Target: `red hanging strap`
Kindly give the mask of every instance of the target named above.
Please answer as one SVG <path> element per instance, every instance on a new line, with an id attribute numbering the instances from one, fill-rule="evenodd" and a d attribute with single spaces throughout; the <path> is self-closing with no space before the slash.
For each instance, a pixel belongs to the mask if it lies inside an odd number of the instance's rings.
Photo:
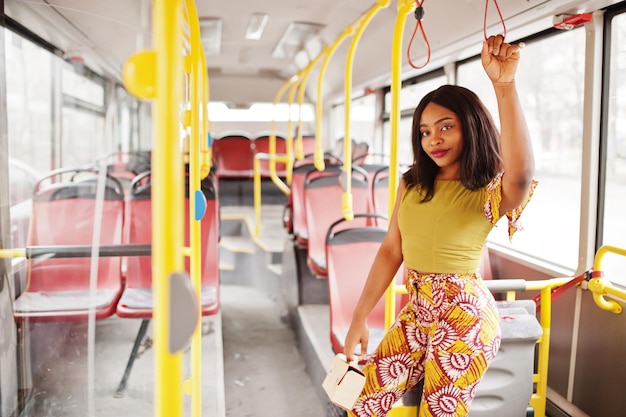
<path id="1" fill-rule="evenodd" d="M 407 49 L 407 57 L 409 65 L 413 68 L 418 69 L 424 68 L 430 61 L 431 51 L 429 43 L 422 24 L 422 20 L 424 16 L 424 11 L 423 4 L 426 0 L 416 0 L 416 9 L 414 15 L 415 15 L 416 23 L 414 30 Z M 420 29 L 427 51 L 427 55 L 426 62 L 420 66 L 416 66 L 412 61 L 411 56 L 411 49 L 413 41 L 417 32 L 418 27 Z"/>
<path id="2" fill-rule="evenodd" d="M 483 25 L 484 33 L 484 38 L 486 41 L 488 37 L 487 34 L 487 19 L 489 3 L 489 0 L 486 0 L 484 16 L 484 21 Z M 498 4 L 497 0 L 494 0 L 494 4 L 496 8 L 498 14 L 503 28 L 503 38 L 506 38 L 506 26 L 501 12 Z"/>
<path id="3" fill-rule="evenodd" d="M 561 286 L 553 288 L 551 291 L 551 301 L 553 301 L 557 298 L 564 292 L 568 289 L 577 285 L 584 281 L 588 281 L 592 278 L 602 277 L 604 275 L 603 271 L 597 271 L 589 270 L 575 277 Z M 541 304 L 541 294 L 537 294 L 533 299 L 537 306 L 536 310 L 537 314 L 540 310 Z"/>

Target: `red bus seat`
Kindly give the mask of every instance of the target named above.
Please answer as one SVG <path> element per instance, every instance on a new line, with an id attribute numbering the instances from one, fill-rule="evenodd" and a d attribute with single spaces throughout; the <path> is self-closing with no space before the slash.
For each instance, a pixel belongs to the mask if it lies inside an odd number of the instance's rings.
<path id="1" fill-rule="evenodd" d="M 123 377 L 116 391 L 116 396 L 122 396 L 141 342 L 145 336 L 153 310 L 152 275 L 152 260 L 150 256 L 139 257 L 128 257 L 125 278 L 125 288 L 117 306 L 117 316 L 125 318 L 141 318 L 142 322 L 138 331 Z M 201 220 L 201 252 L 202 256 L 201 289 L 201 310 L 203 316 L 215 314 L 219 311 L 219 271 L 218 267 L 219 211 L 217 194 L 213 177 L 210 176 L 201 181 L 201 190 L 206 199 L 207 205 L 205 214 Z M 126 230 L 126 239 L 129 244 L 152 243 L 152 212 L 150 170 L 137 176 L 132 182 L 127 207 L 128 226 Z M 185 215 L 185 244 L 189 246 L 189 216 Z M 189 213 L 189 197 L 185 201 L 185 214 Z M 189 258 L 185 258 L 186 271 L 189 272 Z"/>
<path id="2" fill-rule="evenodd" d="M 326 241 L 329 291 L 330 321 L 330 338 L 332 347 L 335 353 L 340 353 L 344 351 L 345 338 L 351 322 L 354 311 L 368 275 L 372 263 L 386 233 L 386 229 L 374 226 L 366 227 L 346 227 L 343 219 L 331 225 L 328 231 Z M 372 311 L 367 320 L 370 331 L 370 339 L 368 345 L 368 354 L 372 354 L 381 340 L 384 334 L 385 297 L 382 297 Z M 398 313 L 406 301 L 406 295 L 398 295 L 396 301 L 396 309 Z M 404 267 L 398 270 L 396 281 L 401 284 L 404 280 Z M 379 215 L 357 215 L 362 217 L 370 216 L 375 217 Z"/>
<path id="3" fill-rule="evenodd" d="M 326 256 L 326 234 L 330 225 L 337 220 L 343 218 L 342 203 L 343 191 L 340 178 L 341 174 L 334 173 L 306 179 L 304 186 L 304 199 L 306 214 L 306 229 L 308 234 L 307 257 L 307 264 L 312 273 L 318 277 L 327 277 Z M 370 202 L 370 191 L 366 173 L 353 167 L 352 184 L 353 212 L 356 214 L 367 213 Z M 345 222 L 345 228 L 369 224 L 369 219 L 356 218 L 351 222 Z"/>
<path id="4" fill-rule="evenodd" d="M 100 227 L 99 245 L 121 245 L 124 216 L 124 190 L 119 180 L 107 175 L 102 204 L 102 219 L 96 219 L 98 183 L 98 172 L 91 169 L 63 169 L 52 172 L 37 183 L 34 190 L 28 246 L 93 245 L 95 223 Z M 52 255 L 28 259 L 28 279 L 26 289 L 14 303 L 15 318 L 42 321 L 67 321 L 86 320 L 92 310 L 97 320 L 112 316 L 122 291 L 121 264 L 120 257 L 98 257 L 95 292 L 91 292 L 91 257 L 56 257 Z M 44 187 L 44 183 L 51 184 Z"/>
<path id="5" fill-rule="evenodd" d="M 321 176 L 341 172 L 341 165 L 333 164 L 328 160 L 324 171 L 317 171 L 312 160 L 303 160 L 294 165 L 292 173 L 292 181 L 286 211 L 289 218 L 285 220 L 287 224 L 291 223 L 291 230 L 287 230 L 293 235 L 296 245 L 303 248 L 308 247 L 308 236 L 306 220 L 306 211 L 304 203 L 304 185 L 306 180 Z"/>
<path id="6" fill-rule="evenodd" d="M 372 191 L 372 212 L 375 213 L 387 216 L 389 215 L 389 174 L 388 167 L 383 167 L 375 171 L 371 181 Z M 386 223 L 379 222 L 379 225 L 386 227 Z"/>
<path id="7" fill-rule="evenodd" d="M 219 285 L 218 254 L 218 225 L 219 219 L 217 198 L 213 178 L 207 177 L 202 183 L 201 188 L 207 200 L 207 210 L 201 222 L 202 284 L 202 315 L 208 315 L 216 313 L 219 309 L 219 298 L 218 289 Z M 126 318 L 151 318 L 153 306 L 152 287 L 152 261 L 150 256 L 127 257 L 125 277 L 125 288 L 117 306 L 117 315 Z M 150 171 L 138 175 L 133 181 L 127 205 L 126 215 L 128 220 L 128 227 L 126 231 L 126 241 L 130 244 L 150 244 L 152 240 L 152 211 Z M 189 229 L 189 216 L 185 216 L 185 231 Z M 189 199 L 185 198 L 185 214 L 189 209 Z M 186 257 L 186 269 L 189 273 L 189 261 Z M 186 231 L 186 244 L 188 245 L 189 237 Z"/>
<path id="8" fill-rule="evenodd" d="M 228 132 L 213 141 L 212 147 L 213 151 L 213 157 L 215 161 L 216 171 L 219 178 L 253 178 L 253 141 L 247 133 L 243 132 Z"/>
<path id="9" fill-rule="evenodd" d="M 253 140 L 253 154 L 255 155 L 261 153 L 269 154 L 270 138 L 270 133 L 259 133 Z M 276 155 L 286 155 L 286 140 L 283 134 L 276 134 Z M 262 178 L 270 178 L 270 166 L 268 160 L 260 160 L 260 170 Z M 278 176 L 283 178 L 286 177 L 286 164 L 282 162 L 276 162 L 276 172 Z"/>

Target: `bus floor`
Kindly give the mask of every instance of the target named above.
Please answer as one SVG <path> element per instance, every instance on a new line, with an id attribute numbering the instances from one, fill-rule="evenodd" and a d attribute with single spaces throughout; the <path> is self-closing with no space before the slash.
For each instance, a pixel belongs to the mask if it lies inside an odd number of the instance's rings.
<path id="1" fill-rule="evenodd" d="M 223 328 L 226 417 L 260 417 L 270 415 L 276 417 L 323 417 L 324 413 L 311 381 L 305 370 L 305 362 L 300 354 L 293 331 L 285 321 L 281 319 L 279 309 L 275 301 L 259 289 L 245 286 L 233 286 L 223 285 L 221 289 Z"/>
<path id="2" fill-rule="evenodd" d="M 124 415 L 146 417 L 155 416 L 154 375 L 154 350 L 152 346 L 152 323 L 148 328 L 147 336 L 143 341 L 122 395 L 115 394 L 124 373 L 141 320 L 113 317 L 95 322 L 93 337 L 90 337 L 89 322 L 39 323 L 30 323 L 23 344 L 23 351 L 30 352 L 30 361 L 24 370 L 26 391 L 24 407 L 19 417 L 118 417 Z M 223 370 L 221 324 L 221 313 L 202 318 L 202 416 L 224 417 Z M 190 376 L 190 352 L 188 348 L 183 354 L 183 379 Z M 183 401 L 185 410 L 190 409 L 190 398 L 185 396 Z"/>

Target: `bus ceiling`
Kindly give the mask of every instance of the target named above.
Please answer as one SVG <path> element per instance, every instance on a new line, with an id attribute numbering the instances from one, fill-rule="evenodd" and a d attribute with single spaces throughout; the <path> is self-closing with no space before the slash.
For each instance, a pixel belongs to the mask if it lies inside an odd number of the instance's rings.
<path id="1" fill-rule="evenodd" d="M 260 9 L 257 2 L 232 1 L 218 0 L 197 3 L 211 88 L 211 100 L 237 102 L 270 102 L 282 84 L 315 58 L 325 45 L 329 45 L 376 2 L 338 2 L 333 0 L 307 1 L 267 0 Z M 120 81 L 122 67 L 127 58 L 137 50 L 149 48 L 151 44 L 151 0 L 94 2 L 78 0 L 50 0 L 46 2 L 27 2 L 10 0 L 4 3 L 10 29 L 29 28 L 32 38 L 46 42 L 60 52 L 69 63 L 84 65 L 104 76 Z M 563 19 L 594 11 L 619 2 L 614 0 L 581 1 L 575 0 L 496 2 L 480 0 L 457 0 L 453 8 L 450 1 L 421 1 L 424 13 L 422 24 L 430 45 L 431 59 L 424 68 L 412 69 L 405 60 L 402 79 L 432 70 L 446 63 L 444 59 L 454 56 L 458 59 L 474 55 L 478 52 L 485 33 L 502 33 L 504 24 L 508 39 L 515 40 L 554 26 L 556 17 Z M 353 87 L 357 91 L 389 85 L 390 53 L 394 24 L 397 13 L 396 0 L 389 6 L 379 12 L 364 32 L 360 43 L 368 48 L 358 47 L 354 58 Z M 325 99 L 336 100 L 342 97 L 344 86 L 343 70 L 350 42 L 346 42 L 339 47 L 330 63 L 324 81 Z M 412 45 L 412 60 L 424 63 L 427 49 L 419 37 Z M 409 15 L 405 27 L 405 50 L 415 26 L 415 19 Z M 311 81 L 307 87 L 307 99 L 314 100 L 316 86 Z M 314 68 L 311 79 L 315 79 L 318 68 Z M 244 38 L 248 28 L 251 36 Z"/>

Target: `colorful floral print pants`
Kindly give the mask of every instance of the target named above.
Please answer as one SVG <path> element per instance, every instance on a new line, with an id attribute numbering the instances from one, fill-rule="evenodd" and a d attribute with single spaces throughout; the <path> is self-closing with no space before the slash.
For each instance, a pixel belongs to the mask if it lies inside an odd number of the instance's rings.
<path id="1" fill-rule="evenodd" d="M 410 270 L 406 280 L 409 300 L 371 358 L 363 368 L 366 378 L 366 384 L 350 415 L 360 417 L 384 417 L 394 404 L 423 377 L 424 383 L 422 399 L 419 409 L 419 417 L 459 417 L 466 416 L 480 380 L 500 347 L 500 332 L 499 315 L 492 295 L 477 274 L 461 275 L 439 274 L 421 274 Z"/>

